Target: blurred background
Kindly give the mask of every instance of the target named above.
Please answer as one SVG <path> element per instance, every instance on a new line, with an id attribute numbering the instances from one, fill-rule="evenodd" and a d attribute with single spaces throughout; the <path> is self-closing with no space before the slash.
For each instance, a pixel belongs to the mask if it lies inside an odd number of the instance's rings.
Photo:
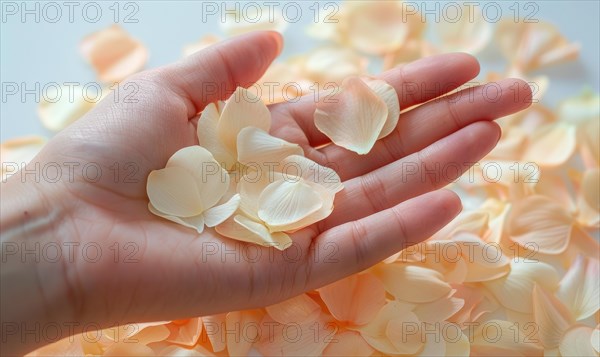
<path id="1" fill-rule="evenodd" d="M 182 58 L 184 47 L 196 42 L 204 36 L 211 34 L 221 38 L 230 30 L 221 21 L 221 7 L 244 10 L 247 2 L 173 1 L 74 2 L 72 10 L 59 2 L 57 7 L 41 2 L 4 2 L 2 4 L 1 58 L 2 96 L 0 138 L 3 142 L 10 138 L 33 134 L 52 135 L 39 121 L 37 111 L 38 103 L 34 95 L 10 95 L 12 88 L 6 87 L 8 83 L 18 83 L 20 91 L 35 88 L 37 82 L 42 90 L 47 83 L 77 82 L 82 85 L 98 81 L 96 74 L 81 55 L 80 46 L 82 39 L 89 34 L 117 24 L 146 47 L 149 55 L 145 68 L 160 66 Z M 578 94 L 585 85 L 599 91 L 599 1 L 546 1 L 526 2 L 502 1 L 486 8 L 489 25 L 494 26 L 499 8 L 503 19 L 517 17 L 552 23 L 568 41 L 581 44 L 579 59 L 544 69 L 543 73 L 553 79 L 541 102 L 551 107 L 564 97 Z M 272 2 L 273 13 L 280 17 L 285 8 L 289 21 L 284 21 L 285 48 L 281 59 L 307 52 L 329 42 L 307 35 L 307 26 L 314 25 L 316 12 L 322 17 L 338 11 L 340 2 L 325 2 L 299 1 L 295 2 Z M 443 21 L 446 14 L 451 17 L 453 9 L 443 2 L 408 2 L 416 7 L 428 21 L 424 36 L 435 44 L 436 39 L 435 28 L 436 21 Z M 483 81 L 488 71 L 503 72 L 506 68 L 506 61 L 492 38 L 476 55 L 482 63 L 482 73 L 478 79 Z M 370 56 L 369 71 L 376 73 L 382 68 L 382 58 Z M 482 2 L 477 13 L 487 4 Z M 246 11 L 253 11 L 249 6 Z M 264 2 L 253 2 L 260 5 Z"/>

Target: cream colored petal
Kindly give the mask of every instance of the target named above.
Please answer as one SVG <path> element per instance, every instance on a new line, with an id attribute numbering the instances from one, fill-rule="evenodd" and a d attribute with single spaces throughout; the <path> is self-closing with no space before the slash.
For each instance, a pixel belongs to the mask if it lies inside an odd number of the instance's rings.
<path id="1" fill-rule="evenodd" d="M 147 182 L 147 194 L 154 208 L 163 213 L 169 215 L 183 217 L 191 217 L 201 214 L 204 209 L 201 196 L 194 178 L 186 169 L 179 167 L 167 167 L 167 168 L 153 171 L 149 174 Z"/>
<path id="2" fill-rule="evenodd" d="M 234 153 L 237 158 L 237 138 L 240 131 L 244 128 L 250 126 L 258 128 L 268 132 L 271 125 L 271 115 L 268 109 L 261 99 L 246 89 L 239 87 L 236 90 L 226 102 L 217 125 L 217 133 L 220 140 L 231 153 Z"/>
<path id="3" fill-rule="evenodd" d="M 326 188 L 330 191 L 335 194 L 343 189 L 343 185 L 339 176 L 333 169 L 319 164 L 305 157 L 297 155 L 292 155 L 285 158 L 281 163 L 281 167 L 284 173 L 291 175 L 302 177 L 304 179 L 320 185 Z"/>
<path id="4" fill-rule="evenodd" d="M 373 320 L 366 325 L 358 327 L 357 329 L 365 340 L 374 348 L 379 351 L 388 354 L 414 354 L 423 346 L 423 339 L 421 329 L 421 324 L 416 315 L 411 311 L 411 305 L 402 303 L 397 301 L 390 301 L 380 310 Z"/>
<path id="5" fill-rule="evenodd" d="M 510 321 L 498 320 L 490 320 L 475 327 L 475 331 L 470 338 L 471 344 L 471 356 L 543 356 L 544 350 L 529 337 L 523 334 L 516 328 L 514 323 Z"/>
<path id="6" fill-rule="evenodd" d="M 590 120 L 594 120 L 600 116 L 600 95 L 594 92 L 590 89 L 586 89 L 579 95 L 565 100 L 559 105 L 558 112 L 559 119 L 575 124 L 582 124 Z"/>
<path id="7" fill-rule="evenodd" d="M 92 66 L 95 70 L 100 80 L 104 82 L 112 82 L 119 81 L 142 69 L 147 60 L 148 54 L 146 49 L 140 42 L 133 38 L 119 26 L 114 25 L 103 30 L 91 34 L 84 38 L 81 44 L 81 51 L 84 57 Z"/>
<path id="8" fill-rule="evenodd" d="M 561 254 L 567 247 L 569 242 L 573 224 L 572 219 L 568 213 L 564 211 L 562 206 L 543 196 L 536 195 L 530 196 L 514 204 L 509 216 L 507 224 L 508 234 L 513 241 L 527 249 L 544 254 Z"/>
<path id="9" fill-rule="evenodd" d="M 593 330 L 591 327 L 580 325 L 571 328 L 566 332 L 560 342 L 559 347 L 560 355 L 563 357 L 574 357 L 593 356 L 597 356 L 598 352 L 594 348 L 591 341 Z"/>
<path id="10" fill-rule="evenodd" d="M 555 167 L 564 163 L 571 157 L 576 147 L 576 129 L 573 125 L 565 123 L 558 123 L 541 127 L 534 132 L 531 137 L 528 145 L 523 155 L 523 160 L 535 163 L 541 166 Z"/>
<path id="11" fill-rule="evenodd" d="M 541 344 L 547 348 L 554 348 L 558 347 L 563 335 L 566 331 L 574 322 L 570 313 L 566 307 L 553 295 L 537 285 L 535 285 L 533 291 L 533 309 L 534 319 L 539 330 L 538 334 Z"/>
<path id="12" fill-rule="evenodd" d="M 350 77 L 342 82 L 339 92 L 330 98 L 320 101 L 314 114 L 314 120 L 316 127 L 333 141 L 337 145 L 360 154 L 367 154 L 372 148 L 380 134 L 388 116 L 387 104 L 375 94 L 360 78 Z"/>
<path id="13" fill-rule="evenodd" d="M 203 207 L 207 209 L 215 205 L 223 196 L 229 188 L 230 178 L 228 174 L 214 158 L 212 154 L 206 149 L 200 146 L 191 146 L 180 149 L 167 161 L 166 168 L 175 167 L 185 168 L 195 179 Z"/>
<path id="14" fill-rule="evenodd" d="M 285 179 L 281 173 L 264 170 L 264 171 L 249 172 L 240 178 L 237 189 L 241 197 L 240 209 L 247 215 L 255 220 L 261 220 L 258 216 L 259 200 L 260 195 L 268 185 L 276 181 Z"/>
<path id="15" fill-rule="evenodd" d="M 308 184 L 321 199 L 322 201 L 322 205 L 318 210 L 295 222 L 283 225 L 269 225 L 270 232 L 292 232 L 311 225 L 328 217 L 333 212 L 334 206 L 334 195 L 324 187 L 311 182 L 303 181 L 304 183 Z"/>
<path id="16" fill-rule="evenodd" d="M 485 11 L 479 6 L 472 4 L 469 6 L 462 4 L 458 9 L 459 13 L 455 16 L 451 10 L 447 11 L 448 16 L 442 17 L 441 21 L 435 21 L 434 25 L 435 33 L 438 35 L 441 42 L 441 52 L 466 52 L 472 54 L 476 54 L 486 47 L 492 37 L 493 31 L 493 24 L 484 17 Z"/>
<path id="17" fill-rule="evenodd" d="M 371 273 L 366 272 L 361 274 L 356 274 L 323 287 L 319 289 L 319 293 L 323 301 L 333 316 L 339 321 L 346 321 L 356 325 L 362 325 L 367 323 L 372 320 L 379 310 L 385 305 L 386 295 L 383 284 Z"/>
<path id="18" fill-rule="evenodd" d="M 488 229 L 489 213 L 481 210 L 473 210 L 471 211 L 463 211 L 441 230 L 433 235 L 432 239 L 450 239 L 455 235 L 462 232 L 462 233 L 467 232 L 482 236 L 487 229 Z"/>
<path id="19" fill-rule="evenodd" d="M 224 102 L 218 100 L 218 102 L 208 104 L 201 113 L 198 121 L 197 130 L 197 134 L 199 141 L 199 145 L 205 148 L 211 152 L 217 162 L 219 162 L 224 168 L 228 170 L 232 169 L 236 162 L 236 158 L 234 156 L 235 152 L 230 152 L 219 139 L 217 132 L 217 127 L 221 113 L 225 104 Z"/>
<path id="20" fill-rule="evenodd" d="M 371 89 L 377 96 L 385 102 L 388 109 L 388 113 L 386 121 L 378 137 L 379 138 L 386 137 L 394 131 L 398 122 L 400 114 L 400 106 L 397 92 L 392 86 L 383 80 L 364 77 L 362 79 Z"/>
<path id="21" fill-rule="evenodd" d="M 299 221 L 314 212 L 318 211 L 323 206 L 323 199 L 311 186 L 296 178 L 295 182 L 286 179 L 274 182 L 266 187 L 259 197 L 259 205 L 258 216 L 266 223 L 271 226 L 281 226 L 291 224 Z"/>
<path id="22" fill-rule="evenodd" d="M 245 127 L 238 133 L 237 143 L 238 161 L 243 164 L 247 165 L 251 163 L 260 165 L 261 169 L 265 163 L 272 164 L 279 164 L 282 160 L 291 155 L 304 155 L 302 148 L 297 144 L 290 143 L 282 139 L 272 136 L 261 129 L 254 127 Z"/>
<path id="23" fill-rule="evenodd" d="M 84 92 L 80 89 L 78 90 L 71 87 L 63 86 L 49 86 L 42 98 L 38 107 L 38 114 L 43 125 L 48 129 L 56 132 L 61 130 L 84 115 L 88 111 L 96 104 L 93 98 L 87 98 L 83 96 Z"/>
<path id="24" fill-rule="evenodd" d="M 425 303 L 434 301 L 448 295 L 452 289 L 450 285 L 443 280 L 443 276 L 438 272 L 434 270 L 413 265 L 396 263 L 379 266 L 374 270 L 382 281 L 387 291 L 393 295 L 398 299 L 409 302 L 418 303 Z M 408 285 L 412 288 L 407 289 Z"/>
<path id="25" fill-rule="evenodd" d="M 577 204 L 579 212 L 578 213 L 578 221 L 584 225 L 590 227 L 596 227 L 600 226 L 600 169 L 596 168 L 586 170 L 583 176 L 579 192 Z"/>
<path id="26" fill-rule="evenodd" d="M 219 21 L 219 26 L 222 31 L 229 36 L 234 36 L 253 31 L 271 31 L 284 32 L 290 21 L 287 20 L 285 11 L 274 11 L 274 7 L 266 5 L 261 6 L 257 3 L 253 3 L 253 6 L 245 6 L 235 8 L 235 11 L 227 11 L 224 7 L 222 13 L 224 21 Z"/>
<path id="27" fill-rule="evenodd" d="M 334 46 L 327 46 L 315 50 L 309 53 L 305 59 L 303 69 L 305 74 L 315 82 L 323 84 L 332 82 L 336 83 L 340 83 L 347 77 L 360 75 L 366 72 L 366 68 L 368 63 L 368 59 L 358 54 L 349 48 Z"/>
<path id="28" fill-rule="evenodd" d="M 213 227 L 220 224 L 233 215 L 233 214 L 238 208 L 240 204 L 241 198 L 239 194 L 234 194 L 227 202 L 217 206 L 212 207 L 204 212 L 203 215 L 206 226 Z"/>
<path id="29" fill-rule="evenodd" d="M 439 323 L 448 319 L 463 308 L 465 300 L 458 298 L 448 296 L 429 303 L 419 304 L 412 310 L 416 314 L 420 321 L 434 324 Z"/>
<path id="30" fill-rule="evenodd" d="M 340 331 L 334 336 L 332 341 L 328 345 L 323 352 L 323 356 L 334 357 L 350 357 L 369 356 L 373 354 L 374 350 L 364 339 L 360 334 L 354 331 Z"/>
<path id="31" fill-rule="evenodd" d="M 470 356 L 470 347 L 469 340 L 462 332 L 458 325 L 442 322 L 437 323 L 425 326 L 427 332 L 424 337 L 425 341 L 425 344 L 420 352 L 416 356 L 422 357 L 445 356 Z"/>
<path id="32" fill-rule="evenodd" d="M 46 138 L 39 136 L 28 136 L 4 141 L 0 146 L 0 159 L 2 178 L 3 181 L 21 169 L 21 165 L 25 165 L 33 159 L 41 150 L 47 142 Z"/>
<path id="33" fill-rule="evenodd" d="M 599 326 L 596 326 L 596 327 L 593 331 L 590 337 L 591 341 L 591 344 L 596 353 L 600 353 L 600 330 Z"/>
<path id="34" fill-rule="evenodd" d="M 319 316 L 321 312 L 320 306 L 306 294 L 302 294 L 274 305 L 267 306 L 265 308 L 270 317 L 274 320 L 282 324 L 296 324 L 316 320 Z"/>
<path id="35" fill-rule="evenodd" d="M 583 320 L 595 314 L 600 308 L 600 264 L 598 260 L 590 257 L 584 257 L 580 254 L 572 264 L 561 281 L 557 293 L 557 297 L 569 308 L 576 320 Z"/>
<path id="36" fill-rule="evenodd" d="M 531 297 L 534 285 L 537 284 L 552 292 L 557 288 L 559 279 L 556 271 L 551 265 L 538 261 L 533 261 L 522 258 L 516 258 L 511 261 L 511 269 L 508 275 L 499 279 L 483 282 L 484 286 L 491 291 L 501 304 L 509 309 L 524 313 L 532 313 L 533 307 Z"/>
<path id="37" fill-rule="evenodd" d="M 189 217 L 179 217 L 162 213 L 152 205 L 151 201 L 148 206 L 150 212 L 158 216 L 166 219 L 178 224 L 191 228 L 195 229 L 199 234 L 203 232 L 205 223 L 203 214 L 195 216 Z"/>
<path id="38" fill-rule="evenodd" d="M 226 237 L 242 241 L 258 244 L 263 246 L 272 247 L 272 246 L 280 250 L 284 250 L 292 244 L 291 238 L 287 234 L 279 232 L 275 233 L 270 233 L 264 225 L 249 218 L 241 215 L 237 215 L 216 226 L 215 228 L 218 233 Z"/>

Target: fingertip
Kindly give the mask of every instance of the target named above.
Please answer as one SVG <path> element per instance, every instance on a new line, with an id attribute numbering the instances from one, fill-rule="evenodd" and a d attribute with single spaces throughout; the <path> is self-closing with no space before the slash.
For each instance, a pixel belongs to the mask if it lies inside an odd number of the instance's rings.
<path id="1" fill-rule="evenodd" d="M 470 54 L 463 52 L 458 52 L 454 53 L 449 54 L 454 56 L 454 61 L 458 62 L 467 69 L 470 76 L 472 78 L 476 77 L 480 73 L 481 67 L 479 62 L 476 57 Z"/>
<path id="2" fill-rule="evenodd" d="M 512 82 L 512 86 L 519 89 L 516 96 L 519 103 L 522 103 L 522 108 L 524 109 L 528 107 L 532 104 L 533 100 L 533 88 L 531 82 L 527 82 L 522 79 L 518 78 L 508 78 L 507 80 Z"/>
<path id="3" fill-rule="evenodd" d="M 441 206 L 443 210 L 447 213 L 446 217 L 450 220 L 457 216 L 463 209 L 462 202 L 460 198 L 457 193 L 449 189 L 441 189 L 434 192 L 438 194 L 438 199 Z"/>

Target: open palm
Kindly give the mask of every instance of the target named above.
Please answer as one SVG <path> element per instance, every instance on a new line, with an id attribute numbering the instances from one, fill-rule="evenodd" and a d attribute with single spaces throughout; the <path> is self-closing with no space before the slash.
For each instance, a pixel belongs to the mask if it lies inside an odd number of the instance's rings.
<path id="1" fill-rule="evenodd" d="M 451 220 L 461 209 L 459 198 L 451 192 L 437 190 L 456 178 L 494 147 L 500 135 L 500 128 L 490 120 L 527 108 L 532 97 L 527 84 L 518 80 L 505 80 L 496 85 L 503 90 L 490 101 L 484 87 L 474 87 L 434 100 L 475 77 L 479 70 L 478 62 L 467 54 L 452 54 L 427 58 L 386 72 L 380 76 L 396 88 L 403 111 L 396 131 L 378 142 L 369 154 L 360 156 L 334 145 L 313 125 L 314 101 L 310 96 L 295 103 L 281 103 L 270 106 L 273 119 L 271 134 L 301 145 L 307 157 L 321 164 L 335 167 L 344 182 L 345 189 L 336 195 L 334 212 L 327 219 L 291 235 L 294 245 L 284 252 L 230 240 L 208 230 L 201 234 L 153 215 L 147 209 L 146 178 L 151 170 L 163 168 L 169 157 L 180 148 L 196 144 L 197 114 L 210 102 L 225 99 L 239 85 L 248 85 L 258 80 L 280 51 L 281 39 L 276 33 L 260 32 L 247 35 L 219 44 L 175 64 L 138 74 L 121 84 L 119 93 L 112 94 L 84 117 L 52 139 L 36 159 L 41 162 L 75 163 L 92 168 L 84 173 L 77 168 L 74 180 L 64 180 L 46 191 L 45 197 L 60 214 L 61 222 L 56 228 L 56 238 L 81 247 L 93 247 L 66 264 L 64 279 L 74 319 L 95 322 L 103 326 L 134 321 L 171 320 L 267 305 L 324 285 L 368 267 L 404 248 L 427 238 Z"/>

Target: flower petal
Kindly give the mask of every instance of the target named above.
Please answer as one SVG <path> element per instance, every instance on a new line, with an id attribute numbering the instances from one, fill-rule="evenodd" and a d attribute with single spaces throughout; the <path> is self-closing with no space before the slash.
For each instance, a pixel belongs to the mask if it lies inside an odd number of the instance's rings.
<path id="1" fill-rule="evenodd" d="M 514 204 L 507 223 L 508 232 L 512 240 L 525 248 L 544 254 L 561 254 L 567 247 L 569 242 L 573 224 L 572 219 L 562 206 L 544 196 L 534 195 L 526 198 Z"/>
<path id="2" fill-rule="evenodd" d="M 271 115 L 268 109 L 261 99 L 249 91 L 239 86 L 236 90 L 226 102 L 217 125 L 217 130 L 218 136 L 221 141 L 229 151 L 237 156 L 237 136 L 244 127 L 252 126 L 268 132 L 271 125 Z"/>
<path id="3" fill-rule="evenodd" d="M 120 26 L 115 25 L 91 34 L 84 38 L 81 44 L 81 51 L 86 60 L 90 63 L 97 73 L 99 79 L 104 82 L 109 82 L 120 81 L 126 77 L 142 69 L 147 60 L 148 54 L 144 46 L 138 41 L 129 36 Z"/>
<path id="4" fill-rule="evenodd" d="M 443 276 L 438 272 L 434 270 L 418 266 L 398 263 L 380 265 L 376 267 L 376 273 L 382 281 L 387 291 L 393 295 L 398 299 L 409 302 L 418 303 L 423 303 L 432 302 L 448 295 L 452 289 L 450 285 L 443 280 Z M 407 289 L 410 285 L 411 289 Z"/>
<path id="5" fill-rule="evenodd" d="M 319 294 L 333 316 L 339 321 L 349 322 L 355 325 L 362 325 L 367 323 L 372 320 L 379 310 L 385 305 L 386 295 L 383 284 L 371 273 L 366 272 L 361 274 L 356 274 L 323 287 L 319 289 Z"/>
<path id="6" fill-rule="evenodd" d="M 282 160 L 291 155 L 304 155 L 302 148 L 297 144 L 290 143 L 282 139 L 272 136 L 263 130 L 255 127 L 245 127 L 238 133 L 237 143 L 238 161 L 243 164 L 247 165 L 251 163 L 259 164 L 262 167 L 264 163 L 268 163 L 272 164 L 281 162 Z"/>
<path id="7" fill-rule="evenodd" d="M 371 356 L 374 350 L 364 339 L 360 334 L 354 331 L 343 331 L 336 334 L 323 352 L 323 356 L 338 357 Z"/>
<path id="8" fill-rule="evenodd" d="M 197 127 L 197 134 L 199 141 L 199 145 L 209 150 L 217 161 L 226 169 L 232 169 L 236 162 L 236 160 L 232 153 L 221 142 L 217 134 L 217 125 L 225 103 L 219 100 L 217 103 L 211 103 L 206 106 L 200 115 Z"/>
<path id="9" fill-rule="evenodd" d="M 570 124 L 561 122 L 554 124 L 546 125 L 539 128 L 531 135 L 528 146 L 523 154 L 523 160 L 529 162 L 533 162 L 541 166 L 555 167 L 565 163 L 572 155 L 576 147 L 576 127 Z"/>
<path id="10" fill-rule="evenodd" d="M 557 296 L 570 310 L 573 314 L 576 320 L 583 320 L 595 314 L 600 308 L 600 264 L 598 260 L 590 257 L 585 257 L 579 254 L 561 281 L 557 292 Z"/>
<path id="11" fill-rule="evenodd" d="M 27 136 L 4 141 L 0 146 L 0 160 L 2 177 L 2 181 L 17 172 L 24 165 L 31 161 L 39 152 L 47 142 L 46 138 L 39 136 Z"/>
<path id="12" fill-rule="evenodd" d="M 561 357 L 570 357 L 595 356 L 599 353 L 594 348 L 592 344 L 592 335 L 594 330 L 591 327 L 579 325 L 571 328 L 565 333 L 559 344 L 559 349 Z"/>
<path id="13" fill-rule="evenodd" d="M 386 354 L 414 354 L 422 347 L 423 343 L 422 333 L 420 329 L 421 324 L 417 317 L 411 310 L 412 305 L 403 303 L 398 301 L 390 301 L 380 310 L 373 320 L 366 325 L 360 326 L 357 329 L 365 340 L 374 348 Z"/>
<path id="14" fill-rule="evenodd" d="M 190 217 L 179 217 L 172 215 L 170 215 L 163 213 L 154 207 L 151 202 L 148 205 L 148 207 L 150 212 L 158 216 L 166 219 L 178 224 L 191 228 L 195 229 L 199 234 L 203 232 L 205 223 L 203 214 L 198 215 Z"/>
<path id="15" fill-rule="evenodd" d="M 547 348 L 554 348 L 558 347 L 563 335 L 574 321 L 568 309 L 556 298 L 551 294 L 545 291 L 542 287 L 535 285 L 533 291 L 533 309 L 534 319 L 539 330 L 538 334 L 541 344 Z"/>
<path id="16" fill-rule="evenodd" d="M 447 296 L 429 303 L 420 304 L 414 307 L 413 312 L 416 314 L 420 321 L 428 323 L 437 324 L 450 318 L 463 308 L 465 300 L 455 297 Z"/>
<path id="17" fill-rule="evenodd" d="M 321 312 L 320 306 L 306 294 L 302 294 L 279 303 L 265 307 L 266 310 L 270 317 L 274 320 L 282 324 L 297 324 L 309 321 L 313 321 L 317 319 Z"/>
<path id="18" fill-rule="evenodd" d="M 261 220 L 258 216 L 259 200 L 260 195 L 268 185 L 276 181 L 284 179 L 284 176 L 278 172 L 272 172 L 270 171 L 265 174 L 261 171 L 251 171 L 240 178 L 237 189 L 240 194 L 241 198 L 240 208 L 243 213 L 256 220 Z"/>
<path id="19" fill-rule="evenodd" d="M 226 316 L 226 326 L 227 331 L 235 331 L 235 333 L 227 335 L 227 351 L 229 356 L 248 356 L 254 342 L 257 342 L 260 338 L 260 323 L 264 313 L 260 310 L 248 310 L 244 311 L 240 311 L 228 312 Z"/>
<path id="20" fill-rule="evenodd" d="M 230 178 L 228 174 L 214 158 L 212 154 L 206 149 L 200 146 L 191 146 L 180 149 L 167 161 L 166 168 L 174 167 L 178 167 L 186 169 L 195 178 L 203 208 L 207 209 L 215 205 L 223 196 L 229 188 L 229 184 Z"/>
<path id="21" fill-rule="evenodd" d="M 193 318 L 188 320 L 185 324 L 181 325 L 170 324 L 166 326 L 171 328 L 171 335 L 166 340 L 167 342 L 177 344 L 193 347 L 199 339 L 203 329 L 203 323 L 202 318 Z"/>
<path id="22" fill-rule="evenodd" d="M 502 305 L 512 310 L 524 313 L 530 313 L 534 310 L 531 298 L 534 285 L 537 284 L 551 291 L 557 288 L 559 279 L 556 271 L 551 265 L 538 261 L 529 261 L 523 258 L 516 259 L 511 261 L 511 269 L 509 274 L 499 279 L 483 282 L 484 286 L 490 290 Z"/>
<path id="23" fill-rule="evenodd" d="M 496 320 L 489 320 L 482 324 L 479 324 L 470 338 L 471 344 L 471 356 L 538 356 L 540 357 L 544 355 L 544 350 L 538 344 L 532 343 L 532 339 L 522 333 L 519 329 L 515 329 L 515 325 L 512 321 Z"/>
<path id="24" fill-rule="evenodd" d="M 383 80 L 363 77 L 362 79 L 380 99 L 384 101 L 388 110 L 387 118 L 378 138 L 386 137 L 394 131 L 398 122 L 400 114 L 400 106 L 397 92 L 392 86 Z"/>
<path id="25" fill-rule="evenodd" d="M 266 187 L 259 197 L 259 205 L 258 216 L 269 225 L 278 226 L 288 225 L 299 221 L 314 212 L 318 211 L 323 205 L 323 201 L 320 195 L 309 185 L 299 179 L 295 182 L 284 179 L 274 182 Z"/>
<path id="26" fill-rule="evenodd" d="M 286 174 L 292 174 L 301 177 L 306 180 L 320 185 L 326 188 L 330 191 L 335 194 L 343 189 L 343 185 L 339 176 L 334 170 L 328 167 L 320 165 L 317 163 L 303 156 L 297 155 L 290 155 L 280 162 Z"/>
<path id="27" fill-rule="evenodd" d="M 317 128 L 327 136 L 337 145 L 360 154 L 365 154 L 369 152 L 377 140 L 388 117 L 388 111 L 386 103 L 380 98 L 360 79 L 356 77 L 350 77 L 342 82 L 339 92 L 326 100 L 320 101 L 314 114 L 314 122 Z"/>
<path id="28" fill-rule="evenodd" d="M 274 233 L 270 233 L 266 227 L 262 224 L 242 215 L 235 215 L 232 219 L 231 217 L 219 225 L 214 228 L 218 233 L 226 237 L 238 240 L 257 244 L 269 247 L 274 247 L 280 250 L 284 250 L 292 244 L 292 240 L 287 234 L 279 232 Z"/>
<path id="29" fill-rule="evenodd" d="M 235 194 L 225 203 L 211 208 L 205 211 L 203 215 L 206 226 L 213 227 L 223 222 L 231 216 L 238 208 L 240 204 L 241 198 L 239 194 Z"/>
<path id="30" fill-rule="evenodd" d="M 181 217 L 191 217 L 201 214 L 204 208 L 198 187 L 194 178 L 187 170 L 181 167 L 167 167 L 167 168 L 153 171 L 149 174 L 147 184 L 147 193 L 153 207 L 164 214 Z"/>

